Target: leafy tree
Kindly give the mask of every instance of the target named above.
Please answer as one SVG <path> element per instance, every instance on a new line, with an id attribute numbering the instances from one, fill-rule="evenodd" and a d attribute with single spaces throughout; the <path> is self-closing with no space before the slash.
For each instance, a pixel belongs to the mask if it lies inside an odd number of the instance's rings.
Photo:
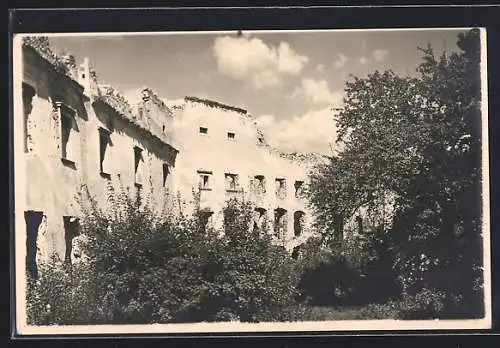
<path id="1" fill-rule="evenodd" d="M 350 218 L 364 205 L 371 209 L 379 207 L 387 195 L 394 198 L 393 224 L 372 226 L 372 230 L 381 229 L 387 233 L 396 253 L 392 267 L 399 275 L 405 298 L 420 301 L 422 292 L 439 294 L 434 310 L 420 311 L 420 316 L 435 316 L 437 311 L 449 315 L 480 316 L 481 300 L 481 256 L 480 125 L 479 30 L 472 30 L 459 35 L 457 43 L 462 52 L 436 57 L 431 47 L 423 49 L 423 61 L 417 69 L 418 77 L 402 77 L 390 70 L 383 72 L 376 71 L 365 78 L 355 77 L 346 84 L 345 106 L 337 116 L 338 142 L 343 143 L 343 151 L 326 165 L 320 166 L 312 176 L 310 199 L 326 239 L 333 239 L 337 223 L 334 218 L 339 216 Z M 413 308 L 407 312 L 418 312 Z"/>
<path id="2" fill-rule="evenodd" d="M 251 228 L 253 208 L 248 204 L 230 200 L 224 211 L 225 218 L 223 231 L 205 226 L 198 210 L 192 216 L 156 215 L 139 199 L 130 198 L 126 193 L 111 193 L 109 209 L 103 212 L 89 194 L 83 200 L 84 213 L 81 219 L 84 238 L 81 245 L 86 261 L 68 265 L 56 260 L 42 267 L 38 281 L 30 280 L 28 284 L 28 315 L 30 324 L 87 324 L 91 323 L 136 324 L 232 320 L 251 321 L 284 319 L 284 310 L 294 304 L 298 279 L 295 262 L 284 249 L 273 244 L 268 233 Z"/>
<path id="3" fill-rule="evenodd" d="M 253 322 L 265 319 L 277 320 L 281 319 L 281 311 L 295 303 L 296 287 L 298 280 L 297 264 L 283 248 L 274 244 L 265 226 L 260 229 L 253 228 L 253 208 L 250 203 L 233 200 L 227 202 L 223 210 L 224 220 L 224 234 L 220 241 L 220 250 L 211 254 L 211 259 L 206 265 L 216 265 L 208 276 L 210 289 L 209 294 L 203 301 L 203 306 L 207 308 L 218 308 L 214 315 L 218 319 L 236 319 Z"/>
<path id="4" fill-rule="evenodd" d="M 400 294 L 400 290 L 396 283 L 396 273 L 391 269 L 394 258 L 391 250 L 386 250 L 390 243 L 388 234 L 380 229 L 371 234 L 354 236 L 345 239 L 343 245 L 337 245 L 325 250 L 314 240 L 307 243 L 305 247 L 307 251 L 302 260 L 302 273 L 299 288 L 302 292 L 302 296 L 309 300 L 309 304 L 327 306 L 360 306 L 378 302 L 383 302 L 396 297 Z"/>

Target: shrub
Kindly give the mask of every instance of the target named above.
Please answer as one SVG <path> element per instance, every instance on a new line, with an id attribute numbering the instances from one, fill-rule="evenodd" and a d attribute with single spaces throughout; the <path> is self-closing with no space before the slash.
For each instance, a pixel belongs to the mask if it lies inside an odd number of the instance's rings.
<path id="1" fill-rule="evenodd" d="M 213 318 L 222 318 L 227 320 L 236 319 L 243 321 L 260 321 L 264 317 L 274 320 L 280 320 L 279 312 L 292 304 L 297 293 L 296 287 L 298 280 L 297 266 L 295 262 L 283 248 L 273 244 L 270 236 L 264 227 L 262 230 L 252 228 L 252 216 L 253 210 L 250 204 L 237 201 L 229 201 L 223 210 L 224 216 L 224 235 L 219 241 L 218 247 L 210 254 L 211 260 L 205 264 L 212 267 L 210 273 L 204 275 L 209 281 L 210 290 L 202 303 L 202 307 L 218 309 Z M 276 314 L 270 317 L 269 313 Z"/>
<path id="2" fill-rule="evenodd" d="M 70 271 L 66 265 L 55 259 L 46 264 L 39 265 L 39 276 L 36 280 L 28 276 L 27 287 L 27 299 L 28 297 L 27 310 L 28 324 L 33 325 L 49 325 L 61 323 L 70 324 L 86 324 L 91 322 L 96 323 L 104 322 L 105 316 L 102 308 L 99 303 L 99 295 L 94 291 L 96 288 L 92 277 L 91 268 L 81 264 Z"/>
<path id="3" fill-rule="evenodd" d="M 372 303 L 382 303 L 397 299 L 401 292 L 397 282 L 397 276 L 392 267 L 395 259 L 391 249 L 390 240 L 386 232 L 381 229 L 376 229 L 372 231 L 367 231 L 364 235 L 350 236 L 341 243 L 332 245 L 327 249 L 321 247 L 321 242 L 312 240 L 308 245 L 306 256 L 303 260 L 302 276 L 299 285 L 304 297 L 308 297 L 311 304 L 329 306 L 337 305 L 344 306 L 362 306 Z"/>
<path id="4" fill-rule="evenodd" d="M 28 281 L 28 311 L 29 323 L 34 325 L 63 324 L 94 324 L 98 323 L 133 324 L 235 320 L 245 321 L 280 320 L 280 311 L 294 303 L 297 280 L 296 264 L 283 248 L 274 245 L 267 233 L 249 228 L 252 210 L 250 204 L 233 201 L 228 203 L 224 210 L 224 232 L 205 227 L 202 223 L 198 212 L 189 217 L 168 215 L 156 216 L 138 199 L 132 199 L 125 194 L 117 194 L 111 210 L 103 211 L 97 208 L 97 204 L 89 197 L 82 218 L 82 232 L 86 237 L 82 243 L 82 250 L 88 261 L 70 265 L 63 264 L 55 260 L 40 268 L 40 279 Z"/>
<path id="5" fill-rule="evenodd" d="M 445 293 L 440 291 L 427 289 L 423 289 L 413 296 L 405 295 L 399 305 L 398 317 L 401 319 L 434 319 L 438 318 L 444 307 L 447 296 Z"/>

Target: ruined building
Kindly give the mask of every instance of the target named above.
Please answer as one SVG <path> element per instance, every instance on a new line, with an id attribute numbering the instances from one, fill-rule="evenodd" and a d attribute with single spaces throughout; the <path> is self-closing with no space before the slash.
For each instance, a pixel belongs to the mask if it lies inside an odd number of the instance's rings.
<path id="1" fill-rule="evenodd" d="M 76 66 L 73 56 L 61 57 L 51 51 L 47 37 L 24 37 L 22 45 L 22 111 L 17 104 L 14 113 L 19 121 L 22 117 L 23 131 L 16 133 L 16 139 L 22 138 L 22 150 L 16 148 L 16 180 L 23 180 L 17 187 L 21 189 L 16 198 L 21 200 L 24 211 L 15 215 L 24 220 L 26 243 L 26 267 L 35 276 L 38 262 L 47 260 L 53 255 L 71 262 L 74 236 L 78 236 L 80 209 L 77 198 L 83 187 L 87 187 L 100 205 L 110 205 L 108 191 L 121 190 L 147 198 L 153 210 L 160 214 L 174 205 L 172 197 L 179 192 L 189 210 L 197 203 L 206 214 L 207 223 L 221 224 L 221 208 L 229 197 L 249 200 L 255 204 L 255 227 L 262 226 L 265 219 L 276 241 L 291 251 L 306 240 L 310 234 L 311 215 L 308 211 L 302 192 L 307 183 L 307 172 L 317 156 L 287 155 L 269 146 L 250 115 L 245 110 L 187 96 L 184 103 L 174 108 L 169 107 L 150 89 L 141 89 L 141 100 L 133 106 L 112 87 L 99 84 L 97 76 L 86 58 L 82 66 Z M 199 194 L 199 202 L 193 201 L 193 191 Z"/>
<path id="2" fill-rule="evenodd" d="M 171 126 L 172 116 L 162 102 L 152 96 L 151 91 L 145 91 L 144 99 L 139 108 L 132 108 L 123 97 L 110 87 L 99 85 L 95 74 L 87 61 L 77 68 L 72 58 L 58 57 L 50 49 L 46 38 L 26 38 L 22 46 L 23 65 L 22 69 L 23 133 L 23 154 L 17 148 L 16 159 L 26 176 L 15 175 L 17 179 L 22 180 L 23 195 L 17 197 L 24 201 L 25 209 L 23 213 L 26 227 L 26 267 L 36 275 L 38 262 L 47 260 L 54 254 L 63 259 L 71 259 L 72 239 L 78 234 L 80 209 L 77 198 L 84 184 L 100 204 L 107 205 L 108 189 L 125 190 L 134 194 L 147 195 L 153 208 L 159 211 L 166 208 L 168 194 L 172 190 L 170 174 L 174 169 L 178 150 L 172 142 Z M 21 118 L 21 113 L 15 111 L 16 117 Z"/>
<path id="3" fill-rule="evenodd" d="M 223 218 L 221 210 L 227 200 L 233 198 L 249 201 L 254 204 L 254 226 L 259 227 L 266 226 L 277 241 L 290 251 L 310 237 L 312 217 L 308 210 L 304 193 L 308 179 L 308 172 L 319 156 L 311 155 L 285 154 L 270 146 L 265 137 L 258 128 L 254 119 L 246 110 L 213 101 L 186 96 L 183 103 L 175 106 L 174 111 L 175 136 L 179 143 L 181 151 L 177 161 L 175 184 L 182 196 L 188 199 L 192 194 L 193 187 L 199 189 L 196 197 L 208 223 L 218 226 L 222 225 Z"/>

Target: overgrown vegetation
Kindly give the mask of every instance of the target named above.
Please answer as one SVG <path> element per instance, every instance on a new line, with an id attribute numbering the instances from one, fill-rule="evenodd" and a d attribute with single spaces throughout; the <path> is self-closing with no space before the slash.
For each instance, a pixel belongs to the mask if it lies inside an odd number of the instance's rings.
<path id="1" fill-rule="evenodd" d="M 106 323 L 122 324 L 192 322 L 231 320 L 254 322 L 262 318 L 278 320 L 283 308 L 291 306 L 294 302 L 298 280 L 295 262 L 283 248 L 273 245 L 268 234 L 251 228 L 252 210 L 248 203 L 229 201 L 224 210 L 224 231 L 204 227 L 198 212 L 188 218 L 182 215 L 161 217 L 154 214 L 137 199 L 132 199 L 124 193 L 117 199 L 112 211 L 100 211 L 95 202 L 90 201 L 82 218 L 82 234 L 86 237 L 82 243 L 82 251 L 87 261 L 71 265 L 62 264 L 55 260 L 50 264 L 41 267 L 39 280 L 29 280 L 28 303 L 29 322 L 36 325 Z"/>
<path id="2" fill-rule="evenodd" d="M 371 210 L 378 207 L 387 195 L 395 198 L 390 226 L 380 223 L 365 227 L 363 233 L 379 247 L 373 263 L 355 267 L 356 271 L 373 278 L 367 283 L 375 292 L 377 284 L 390 282 L 401 289 L 400 316 L 404 318 L 426 318 L 481 317 L 483 313 L 482 293 L 481 176 L 480 49 L 479 30 L 472 30 L 459 36 L 457 43 L 461 51 L 436 57 L 431 47 L 423 49 L 423 61 L 417 69 L 418 77 L 402 77 L 391 71 L 375 72 L 364 78 L 356 78 L 347 83 L 345 105 L 337 117 L 338 141 L 343 144 L 343 150 L 326 165 L 322 166 L 312 177 L 310 201 L 318 216 L 318 224 L 326 241 L 333 242 L 339 224 L 333 217 L 353 218 L 364 206 Z M 323 267 L 338 267 L 350 273 L 338 258 Z M 392 291 L 384 291 L 387 301 Z M 335 272 L 321 269 L 317 272 Z M 367 248 L 359 247 L 361 253 Z M 377 274 L 389 277 L 378 278 Z M 354 291 L 360 291 L 359 284 Z"/>
<path id="3" fill-rule="evenodd" d="M 401 77 L 391 71 L 375 72 L 364 78 L 355 78 L 347 83 L 345 106 L 337 118 L 343 151 L 312 175 L 309 196 L 322 237 L 310 239 L 301 249 L 300 256 L 296 261 L 281 247 L 272 243 L 271 236 L 254 227 L 252 221 L 253 207 L 248 203 L 228 201 L 221 230 L 206 225 L 200 211 L 191 215 L 155 215 L 138 200 L 121 193 L 110 210 L 102 211 L 90 197 L 82 218 L 83 251 L 88 261 L 70 265 L 54 261 L 48 265 L 41 265 L 38 280 L 28 280 L 28 318 L 30 324 L 165 323 L 238 320 L 246 322 L 299 320 L 475 318 L 483 316 L 481 209 L 479 31 L 473 30 L 458 37 L 459 53 L 436 57 L 430 47 L 423 50 L 423 63 L 417 68 L 418 77 Z M 357 234 L 348 229 L 339 240 L 339 219 L 349 220 L 364 210 L 370 217 Z M 387 197 L 393 202 L 388 210 Z"/>

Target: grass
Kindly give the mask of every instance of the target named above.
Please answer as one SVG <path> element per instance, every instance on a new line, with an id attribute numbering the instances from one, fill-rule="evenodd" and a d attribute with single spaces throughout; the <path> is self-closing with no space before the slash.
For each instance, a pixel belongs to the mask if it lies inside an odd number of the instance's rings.
<path id="1" fill-rule="evenodd" d="M 397 309 L 390 304 L 372 304 L 370 305 L 355 307 L 339 307 L 317 306 L 302 306 L 293 309 L 292 321 L 326 321 L 349 320 L 364 320 L 387 319 L 395 319 L 397 315 Z"/>

